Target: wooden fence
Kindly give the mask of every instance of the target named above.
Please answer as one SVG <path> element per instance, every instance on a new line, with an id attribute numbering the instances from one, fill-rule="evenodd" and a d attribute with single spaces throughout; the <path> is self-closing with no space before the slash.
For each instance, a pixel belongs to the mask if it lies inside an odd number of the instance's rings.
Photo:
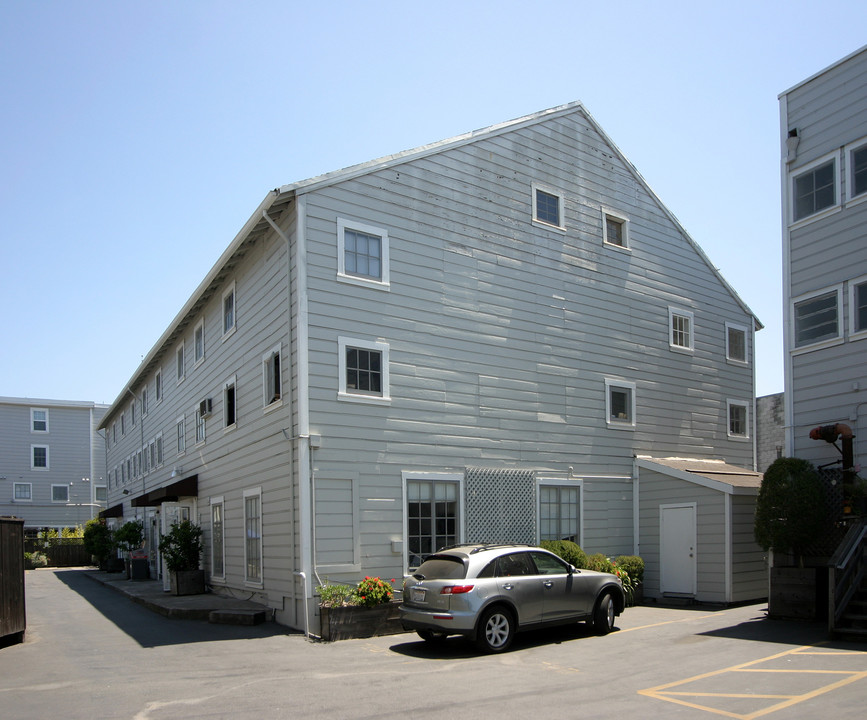
<path id="1" fill-rule="evenodd" d="M 32 539 L 26 539 L 24 545 L 24 552 L 37 552 L 46 556 L 50 567 L 61 567 L 88 566 L 93 564 L 91 555 L 85 550 L 82 538 L 56 538 L 48 540 Z"/>
<path id="2" fill-rule="evenodd" d="M 26 626 L 24 580 L 23 528 L 24 519 L 0 517 L 0 640 L 22 640 Z"/>

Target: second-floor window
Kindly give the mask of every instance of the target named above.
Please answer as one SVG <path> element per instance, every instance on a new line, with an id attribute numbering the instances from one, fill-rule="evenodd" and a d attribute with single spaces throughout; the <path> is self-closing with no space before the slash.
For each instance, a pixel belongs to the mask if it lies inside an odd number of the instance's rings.
<path id="1" fill-rule="evenodd" d="M 48 409 L 31 408 L 31 428 L 32 432 L 39 432 L 46 433 L 49 431 L 48 418 Z"/>
<path id="2" fill-rule="evenodd" d="M 793 195 L 793 220 L 798 221 L 838 204 L 838 199 L 835 179 L 836 173 L 836 158 L 831 158 L 812 167 L 806 171 L 794 176 L 792 189 Z"/>
<path id="3" fill-rule="evenodd" d="M 197 365 L 203 361 L 205 354 L 204 320 L 200 320 L 196 326 L 194 332 L 194 364 Z"/>
<path id="4" fill-rule="evenodd" d="M 549 188 L 545 188 L 532 184 L 532 221 L 562 230 L 565 229 L 564 220 L 564 198 L 561 194 Z"/>
<path id="5" fill-rule="evenodd" d="M 366 224 L 339 218 L 337 222 L 338 258 L 338 279 L 344 282 L 386 290 L 389 286 L 389 238 L 387 230 Z"/>
<path id="6" fill-rule="evenodd" d="M 678 350 L 687 351 L 693 351 L 693 324 L 694 316 L 692 312 L 669 307 L 670 348 Z"/>
<path id="7" fill-rule="evenodd" d="M 794 302 L 794 347 L 798 348 L 828 340 L 833 340 L 840 337 L 839 306 L 839 293 L 836 289 L 799 300 Z"/>
<path id="8" fill-rule="evenodd" d="M 278 346 L 263 356 L 263 381 L 264 403 L 266 407 L 279 401 L 282 397 L 282 380 L 280 347 Z"/>

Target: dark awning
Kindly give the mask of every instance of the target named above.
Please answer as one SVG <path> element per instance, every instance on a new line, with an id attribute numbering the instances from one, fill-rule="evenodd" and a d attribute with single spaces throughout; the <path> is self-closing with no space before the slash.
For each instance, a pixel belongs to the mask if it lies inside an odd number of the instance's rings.
<path id="1" fill-rule="evenodd" d="M 123 503 L 110 507 L 104 510 L 100 511 L 99 517 L 104 519 L 111 518 L 118 518 L 123 517 Z"/>
<path id="2" fill-rule="evenodd" d="M 192 475 L 173 483 L 146 493 L 133 499 L 132 506 L 137 507 L 155 507 L 160 505 L 164 502 L 172 502 L 176 501 L 181 497 L 197 496 L 197 475 Z"/>

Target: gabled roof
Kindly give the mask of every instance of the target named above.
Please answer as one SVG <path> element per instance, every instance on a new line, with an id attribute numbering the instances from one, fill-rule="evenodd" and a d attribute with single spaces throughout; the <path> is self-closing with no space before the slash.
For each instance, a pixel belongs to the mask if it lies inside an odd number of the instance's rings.
<path id="1" fill-rule="evenodd" d="M 268 193 L 259 206 L 142 362 L 107 412 L 99 429 L 107 427 L 119 406 L 128 401 L 129 388 L 135 387 L 157 361 L 166 345 L 172 342 L 189 324 L 194 315 L 210 297 L 221 278 L 225 277 L 229 267 L 236 262 L 248 240 L 267 231 L 270 224 L 267 219 L 290 204 L 298 196 L 370 173 L 389 168 L 485 139 L 575 113 L 580 114 L 603 139 L 628 170 L 682 235 L 745 312 L 752 317 L 756 331 L 764 326 L 683 227 L 671 211 L 666 207 L 637 170 L 602 129 L 580 102 L 576 101 L 509 121 L 466 133 L 444 140 L 282 186 Z"/>
<path id="2" fill-rule="evenodd" d="M 728 464 L 721 460 L 681 458 L 653 458 L 640 455 L 636 460 L 638 467 L 654 471 L 705 487 L 721 491 L 727 494 L 756 494 L 761 483 L 764 474 Z"/>

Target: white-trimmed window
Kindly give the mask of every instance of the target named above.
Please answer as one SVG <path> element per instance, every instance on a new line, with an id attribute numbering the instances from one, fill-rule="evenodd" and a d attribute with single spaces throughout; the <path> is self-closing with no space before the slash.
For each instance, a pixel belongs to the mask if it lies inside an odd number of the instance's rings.
<path id="1" fill-rule="evenodd" d="M 130 410 L 131 426 L 135 428 L 137 420 L 136 413 L 136 401 L 134 398 L 130 404 Z"/>
<path id="2" fill-rule="evenodd" d="M 247 490 L 243 491 L 245 538 L 245 583 L 261 586 L 263 580 L 262 543 L 261 489 L 261 488 Z"/>
<path id="3" fill-rule="evenodd" d="M 52 503 L 69 503 L 69 486 L 65 484 L 51 484 L 51 499 Z"/>
<path id="4" fill-rule="evenodd" d="M 630 382 L 617 379 L 605 378 L 606 402 L 606 421 L 608 426 L 612 428 L 631 429 L 635 427 L 636 386 L 634 382 Z"/>
<path id="5" fill-rule="evenodd" d="M 126 432 L 126 415 L 125 411 L 120 414 L 120 420 L 121 436 L 124 437 Z"/>
<path id="6" fill-rule="evenodd" d="M 374 342 L 342 337 L 338 337 L 339 367 L 339 381 L 338 398 L 342 400 L 379 403 L 390 402 L 389 347 L 387 343 L 379 341 Z"/>
<path id="7" fill-rule="evenodd" d="M 205 338 L 204 319 L 202 318 L 197 323 L 194 330 L 194 367 L 202 363 L 205 357 Z"/>
<path id="8" fill-rule="evenodd" d="M 867 337 L 867 274 L 849 282 L 849 336 L 851 340 L 862 339 Z"/>
<path id="9" fill-rule="evenodd" d="M 867 199 L 867 138 L 863 138 L 845 147 L 845 151 L 849 170 L 847 179 L 848 185 L 847 195 L 849 200 L 857 199 Z"/>
<path id="10" fill-rule="evenodd" d="M 177 446 L 178 450 L 176 454 L 181 455 L 185 453 L 185 416 L 181 415 L 176 421 L 176 430 Z"/>
<path id="11" fill-rule="evenodd" d="M 568 540 L 580 545 L 583 543 L 581 522 L 582 506 L 581 497 L 583 489 L 582 480 L 570 479 L 566 480 L 540 479 L 538 489 L 539 540 Z"/>
<path id="12" fill-rule="evenodd" d="M 407 569 L 414 570 L 431 554 L 444 547 L 452 546 L 461 541 L 462 513 L 463 508 L 461 504 L 463 475 L 440 473 L 404 473 L 404 495 L 406 499 L 405 528 L 407 560 Z"/>
<path id="13" fill-rule="evenodd" d="M 564 197 L 562 193 L 554 189 L 533 183 L 531 187 L 532 191 L 532 218 L 534 223 L 538 223 L 547 227 L 565 231 L 564 206 Z"/>
<path id="14" fill-rule="evenodd" d="M 694 348 L 694 314 L 690 311 L 673 307 L 669 307 L 668 311 L 669 319 L 669 335 L 670 349 L 681 352 L 692 352 Z"/>
<path id="15" fill-rule="evenodd" d="M 236 388 L 236 376 L 232 376 L 229 380 L 224 383 L 223 392 L 223 410 L 224 428 L 228 430 L 236 427 L 237 419 Z"/>
<path id="16" fill-rule="evenodd" d="M 222 334 L 224 338 L 234 333 L 236 329 L 236 301 L 235 282 L 233 281 L 225 291 L 222 296 Z"/>
<path id="17" fill-rule="evenodd" d="M 176 352 L 176 372 L 177 382 L 180 383 L 185 379 L 185 344 L 182 340 Z"/>
<path id="18" fill-rule="evenodd" d="M 387 230 L 347 219 L 337 218 L 338 259 L 338 280 L 375 287 L 388 290 L 390 284 L 389 239 Z"/>
<path id="19" fill-rule="evenodd" d="M 792 223 L 816 216 L 820 213 L 839 207 L 841 203 L 839 183 L 837 181 L 837 171 L 838 153 L 834 152 L 794 171 L 791 176 L 790 193 L 791 191 Z"/>
<path id="20" fill-rule="evenodd" d="M 16 501 L 32 501 L 32 483 L 17 482 L 13 482 L 13 499 Z"/>
<path id="21" fill-rule="evenodd" d="M 201 413 L 198 407 L 195 412 L 195 441 L 196 445 L 204 443 L 206 439 L 206 417 Z"/>
<path id="22" fill-rule="evenodd" d="M 148 386 L 146 385 L 142 388 L 141 397 L 141 403 L 142 417 L 147 415 L 149 411 L 149 399 Z"/>
<path id="23" fill-rule="evenodd" d="M 222 496 L 211 498 L 210 503 L 211 529 L 211 579 L 225 580 L 225 555 L 224 532 L 224 501 Z"/>
<path id="24" fill-rule="evenodd" d="M 745 402 L 729 399 L 727 402 L 727 433 L 730 438 L 737 439 L 745 439 L 749 438 L 749 404 Z"/>
<path id="25" fill-rule="evenodd" d="M 49 433 L 49 410 L 45 408 L 30 408 L 31 422 L 31 432 L 36 433 Z"/>
<path id="26" fill-rule="evenodd" d="M 94 488 L 94 502 L 99 503 L 107 503 L 107 487 L 104 485 L 95 485 Z"/>
<path id="27" fill-rule="evenodd" d="M 793 299 L 792 306 L 792 331 L 794 335 L 792 346 L 796 349 L 809 347 L 813 349 L 842 341 L 842 285 L 836 287 L 805 294 Z"/>
<path id="28" fill-rule="evenodd" d="M 748 364 L 748 351 L 747 347 L 748 339 L 748 327 L 727 322 L 725 323 L 726 341 L 726 357 L 729 362 L 740 364 Z"/>
<path id="29" fill-rule="evenodd" d="M 161 466 L 164 461 L 163 446 L 163 442 L 162 431 L 155 437 L 156 455 L 156 465 Z"/>
<path id="30" fill-rule="evenodd" d="M 602 208 L 602 219 L 603 241 L 607 244 L 626 249 L 629 249 L 629 219 L 624 215 L 606 208 Z"/>
<path id="31" fill-rule="evenodd" d="M 278 403 L 282 404 L 282 390 L 281 345 L 277 345 L 262 356 L 263 390 L 263 400 L 265 408 L 272 407 L 279 407 Z"/>
<path id="32" fill-rule="evenodd" d="M 158 405 L 161 402 L 163 397 L 162 378 L 161 369 L 157 369 L 155 373 L 155 400 Z"/>
<path id="33" fill-rule="evenodd" d="M 49 455 L 49 445 L 31 445 L 31 470 L 47 470 L 50 468 Z"/>

